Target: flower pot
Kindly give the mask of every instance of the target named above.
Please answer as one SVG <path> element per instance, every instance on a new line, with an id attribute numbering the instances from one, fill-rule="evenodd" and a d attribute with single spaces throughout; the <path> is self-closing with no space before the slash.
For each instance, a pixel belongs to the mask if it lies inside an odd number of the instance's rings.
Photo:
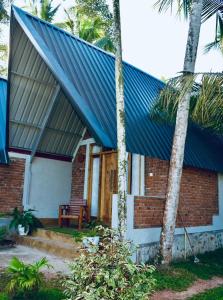
<path id="1" fill-rule="evenodd" d="M 95 247 L 99 244 L 99 236 L 95 236 L 93 237 L 87 237 L 83 238 L 83 243 L 82 241 L 84 248 L 85 248 L 90 252 L 94 252 L 96 251 Z"/>
<path id="2" fill-rule="evenodd" d="M 18 225 L 18 232 L 20 236 L 27 236 L 29 232 L 29 228 L 28 227 L 26 231 L 25 228 L 25 227 L 21 225 Z"/>

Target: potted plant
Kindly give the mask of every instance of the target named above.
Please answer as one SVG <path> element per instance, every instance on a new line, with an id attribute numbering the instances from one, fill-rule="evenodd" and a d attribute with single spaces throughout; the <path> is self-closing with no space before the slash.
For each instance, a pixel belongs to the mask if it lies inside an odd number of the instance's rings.
<path id="1" fill-rule="evenodd" d="M 33 215 L 33 210 L 32 209 L 26 210 L 21 211 L 16 207 L 13 211 L 11 215 L 12 216 L 12 220 L 9 226 L 10 228 L 14 228 L 17 230 L 18 230 L 19 235 L 23 236 L 27 235 L 35 230 L 40 227 L 42 227 L 42 225 L 40 221 Z"/>

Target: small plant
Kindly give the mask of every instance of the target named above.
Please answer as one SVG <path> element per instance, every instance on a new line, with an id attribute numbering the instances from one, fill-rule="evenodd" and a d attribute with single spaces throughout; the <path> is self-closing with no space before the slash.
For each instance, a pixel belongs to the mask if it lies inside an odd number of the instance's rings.
<path id="1" fill-rule="evenodd" d="M 10 217 L 9 216 L 11 215 L 9 213 L 1 212 L 0 213 L 0 218 Z"/>
<path id="2" fill-rule="evenodd" d="M 10 279 L 6 289 L 10 294 L 18 295 L 16 294 L 22 293 L 26 296 L 30 293 L 34 292 L 35 291 L 36 292 L 43 286 L 44 282 L 44 277 L 40 270 L 45 267 L 50 267 L 46 258 L 43 258 L 33 264 L 26 264 L 20 260 L 16 257 L 14 257 L 11 261 L 9 266 L 8 267 L 7 271 L 9 274 L 11 279 Z"/>
<path id="3" fill-rule="evenodd" d="M 13 211 L 11 215 L 13 218 L 9 226 L 10 228 L 14 228 L 17 230 L 19 225 L 22 225 L 20 226 L 24 227 L 25 231 L 29 231 L 29 233 L 31 233 L 38 228 L 42 227 L 42 225 L 38 218 L 36 218 L 33 214 L 33 210 L 32 209 L 21 211 L 16 207 Z"/>
<path id="4" fill-rule="evenodd" d="M 4 227 L 0 227 L 0 243 L 4 241 L 6 237 L 7 233 L 7 229 L 4 225 Z"/>
<path id="5" fill-rule="evenodd" d="M 71 273 L 68 279 L 63 282 L 65 296 L 70 300 L 97 300 L 101 299 L 108 300 L 141 300 L 148 299 L 149 294 L 151 293 L 155 285 L 155 281 L 153 278 L 154 267 L 134 264 L 131 258 L 133 251 L 130 242 L 123 242 L 119 240 L 117 232 L 113 230 L 100 226 L 96 229 L 100 232 L 101 240 L 98 245 L 95 245 L 95 251 L 88 253 L 83 249 L 81 254 L 70 266 Z"/>

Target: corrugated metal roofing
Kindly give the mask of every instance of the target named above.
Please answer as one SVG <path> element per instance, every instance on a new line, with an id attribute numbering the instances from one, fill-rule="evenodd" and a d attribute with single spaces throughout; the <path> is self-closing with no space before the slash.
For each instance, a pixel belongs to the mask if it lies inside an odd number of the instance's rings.
<path id="1" fill-rule="evenodd" d="M 61 89 L 53 107 L 51 107 L 53 99 L 58 87 L 57 81 L 30 41 L 16 21 L 11 26 L 11 32 L 12 36 L 10 48 L 10 65 L 9 69 L 10 91 L 9 95 L 10 101 L 10 111 L 9 142 L 10 148 L 24 149 L 31 151 L 33 150 L 40 136 L 41 136 L 36 152 L 66 156 L 71 158 L 81 137 L 85 127 L 75 112 Z M 43 131 L 42 129 L 46 116 L 51 109 L 47 123 Z"/>
<path id="2" fill-rule="evenodd" d="M 7 110 L 7 82 L 5 79 L 1 78 L 0 79 L 0 164 L 7 164 L 8 162 L 8 156 L 6 148 L 6 130 Z"/>
<path id="3" fill-rule="evenodd" d="M 36 49 L 58 81 L 80 117 L 87 125 L 98 142 L 107 147 L 116 148 L 115 80 L 114 69 L 115 71 L 114 56 L 107 53 L 75 37 L 60 29 L 37 18 L 32 16 L 20 9 L 13 7 L 12 16 L 12 22 L 16 19 Z M 127 151 L 168 160 L 170 157 L 173 133 L 173 127 L 156 123 L 149 118 L 149 110 L 152 104 L 159 92 L 164 86 L 162 82 L 148 74 L 124 62 L 125 101 L 126 117 Z M 223 172 L 223 160 L 222 156 L 223 144 L 222 140 L 212 136 L 205 132 L 195 128 L 189 128 L 186 147 L 184 164 L 192 166 Z"/>

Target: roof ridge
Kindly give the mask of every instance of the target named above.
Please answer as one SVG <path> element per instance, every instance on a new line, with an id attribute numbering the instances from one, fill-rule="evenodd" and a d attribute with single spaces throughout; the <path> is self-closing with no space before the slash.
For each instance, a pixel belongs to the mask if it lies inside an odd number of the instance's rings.
<path id="1" fill-rule="evenodd" d="M 37 20 L 37 21 L 47 25 L 58 31 L 67 35 L 71 38 L 72 38 L 81 42 L 93 48 L 98 51 L 102 52 L 104 54 L 109 56 L 114 59 L 115 59 L 115 55 L 114 54 L 104 50 L 99 47 L 94 45 L 79 37 L 49 22 L 39 18 L 40 17 L 35 16 L 28 12 L 14 5 L 11 5 L 13 9 L 18 10 L 30 17 Z M 146 75 L 147 76 L 149 76 L 154 79 L 165 85 L 165 84 L 161 79 L 157 78 L 149 73 L 143 70 L 142 70 L 138 67 L 137 67 L 130 63 L 123 60 L 123 64 L 125 64 Z"/>

